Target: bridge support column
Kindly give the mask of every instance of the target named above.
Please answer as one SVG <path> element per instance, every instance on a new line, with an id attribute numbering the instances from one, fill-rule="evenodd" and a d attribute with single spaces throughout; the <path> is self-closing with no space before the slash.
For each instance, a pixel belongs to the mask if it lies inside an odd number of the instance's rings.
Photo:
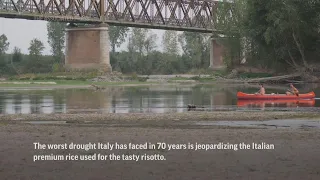
<path id="1" fill-rule="evenodd" d="M 105 73 L 111 72 L 112 68 L 110 64 L 109 53 L 109 41 L 108 26 L 103 24 L 95 27 L 70 27 L 66 29 L 66 48 L 65 67 L 70 70 L 98 70 Z"/>
<path id="2" fill-rule="evenodd" d="M 210 55 L 210 64 L 209 68 L 211 68 L 213 70 L 221 70 L 225 69 L 225 65 L 223 59 L 223 54 L 224 50 L 223 46 L 217 43 L 217 39 L 215 38 L 211 38 Z"/>

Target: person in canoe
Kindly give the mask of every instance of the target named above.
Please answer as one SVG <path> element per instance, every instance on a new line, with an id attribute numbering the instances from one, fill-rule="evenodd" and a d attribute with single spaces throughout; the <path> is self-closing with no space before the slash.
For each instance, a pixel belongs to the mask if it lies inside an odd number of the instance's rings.
<path id="1" fill-rule="evenodd" d="M 260 84 L 260 90 L 256 93 L 254 94 L 259 95 L 265 95 L 265 89 L 263 85 L 264 84 Z"/>
<path id="2" fill-rule="evenodd" d="M 293 86 L 292 82 L 290 85 L 291 90 L 289 90 L 285 93 L 288 95 L 294 95 L 299 96 L 299 92 L 297 88 Z"/>

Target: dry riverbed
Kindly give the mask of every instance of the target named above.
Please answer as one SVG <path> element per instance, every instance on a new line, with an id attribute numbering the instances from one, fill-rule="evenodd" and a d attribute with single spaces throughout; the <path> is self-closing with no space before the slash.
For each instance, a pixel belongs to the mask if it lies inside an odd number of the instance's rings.
<path id="1" fill-rule="evenodd" d="M 0 115 L 0 169 L 1 179 L 8 180 L 22 179 L 27 180 L 35 180 L 52 179 L 67 180 L 71 179 L 84 180 L 90 179 L 103 180 L 109 179 L 116 180 L 156 180 L 161 179 L 172 180 L 181 179 L 185 180 L 198 179 L 288 179 L 292 180 L 311 179 L 319 179 L 320 175 L 320 130 L 316 128 L 303 128 L 295 129 L 285 128 L 281 129 L 239 128 L 211 126 L 205 129 L 196 127 L 191 127 L 186 122 L 197 121 L 242 120 L 246 121 L 250 120 L 287 119 L 319 119 L 320 113 L 280 112 L 189 112 L 185 113 L 157 114 L 63 114 L 41 115 Z M 34 150 L 34 142 L 45 144 L 96 143 L 138 144 L 162 142 L 168 144 L 208 144 L 221 143 L 238 144 L 244 142 L 245 144 L 260 143 L 264 142 L 268 144 L 274 145 L 274 149 L 265 150 L 249 149 L 235 149 L 213 150 L 177 149 L 173 150 L 153 149 L 135 150 L 131 149 L 115 150 L 72 150 L 68 149 L 60 150 Z M 126 161 L 122 160 L 66 161 L 34 161 L 34 155 L 50 155 L 50 153 L 64 155 L 109 155 L 113 153 L 120 156 L 125 155 L 162 155 L 166 160 L 154 161 L 150 160 Z M 70 123 L 57 125 L 33 124 L 24 124 L 29 121 L 66 121 Z"/>
<path id="2" fill-rule="evenodd" d="M 159 121 L 163 121 L 167 122 L 172 121 L 185 121 L 189 120 L 193 121 L 208 120 L 206 121 L 225 120 L 261 120 L 282 119 L 305 118 L 320 118 L 320 112 L 304 112 L 284 111 L 282 112 L 266 111 L 214 111 L 210 112 L 206 111 L 189 111 L 191 112 L 177 113 L 122 113 L 124 114 L 116 113 L 110 113 L 100 114 L 96 113 L 86 114 L 82 113 L 70 114 L 52 114 L 48 115 L 42 114 L 26 114 L 4 115 L 0 115 L 0 122 L 6 122 L 33 121 L 37 120 L 46 121 L 56 121 L 81 122 L 85 121 L 96 122 L 108 122 L 117 121 L 126 122 L 124 121 L 133 122 L 139 122 L 150 121 L 151 123 Z"/>

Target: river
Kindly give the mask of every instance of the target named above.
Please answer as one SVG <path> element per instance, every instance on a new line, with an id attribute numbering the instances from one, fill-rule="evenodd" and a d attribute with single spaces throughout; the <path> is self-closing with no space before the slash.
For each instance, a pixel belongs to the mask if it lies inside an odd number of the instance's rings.
<path id="1" fill-rule="evenodd" d="M 40 114 L 63 113 L 156 113 L 179 112 L 188 111 L 187 104 L 193 104 L 208 111 L 217 110 L 304 110 L 308 110 L 317 111 L 320 106 L 320 100 L 295 101 L 277 102 L 258 102 L 238 101 L 236 97 L 237 90 L 249 93 L 258 91 L 257 87 L 238 86 L 234 85 L 211 84 L 199 85 L 160 85 L 132 87 L 133 86 L 116 86 L 108 87 L 104 90 L 98 91 L 86 88 L 80 89 L 28 89 L 0 88 L 0 114 Z M 297 86 L 302 93 L 314 91 L 319 98 L 320 94 L 320 84 L 306 84 Z M 267 93 L 284 93 L 289 85 L 275 86 L 271 87 L 265 86 Z"/>

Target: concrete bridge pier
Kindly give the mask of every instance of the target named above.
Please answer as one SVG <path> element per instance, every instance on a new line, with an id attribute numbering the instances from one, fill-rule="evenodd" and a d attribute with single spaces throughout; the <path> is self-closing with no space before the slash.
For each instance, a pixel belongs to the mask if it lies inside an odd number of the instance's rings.
<path id="1" fill-rule="evenodd" d="M 100 72 L 107 73 L 112 71 L 112 68 L 110 64 L 109 49 L 109 43 L 108 24 L 99 24 L 101 25 L 90 27 L 71 27 L 69 26 L 66 30 L 66 42 L 65 55 L 66 53 L 65 61 L 65 65 L 66 69 L 71 70 L 78 70 L 82 71 L 99 70 Z"/>
<path id="2" fill-rule="evenodd" d="M 225 65 L 223 59 L 224 47 L 220 44 L 218 43 L 216 38 L 212 37 L 211 36 L 210 51 L 210 64 L 209 68 L 211 68 L 213 70 L 221 70 L 225 69 Z"/>

